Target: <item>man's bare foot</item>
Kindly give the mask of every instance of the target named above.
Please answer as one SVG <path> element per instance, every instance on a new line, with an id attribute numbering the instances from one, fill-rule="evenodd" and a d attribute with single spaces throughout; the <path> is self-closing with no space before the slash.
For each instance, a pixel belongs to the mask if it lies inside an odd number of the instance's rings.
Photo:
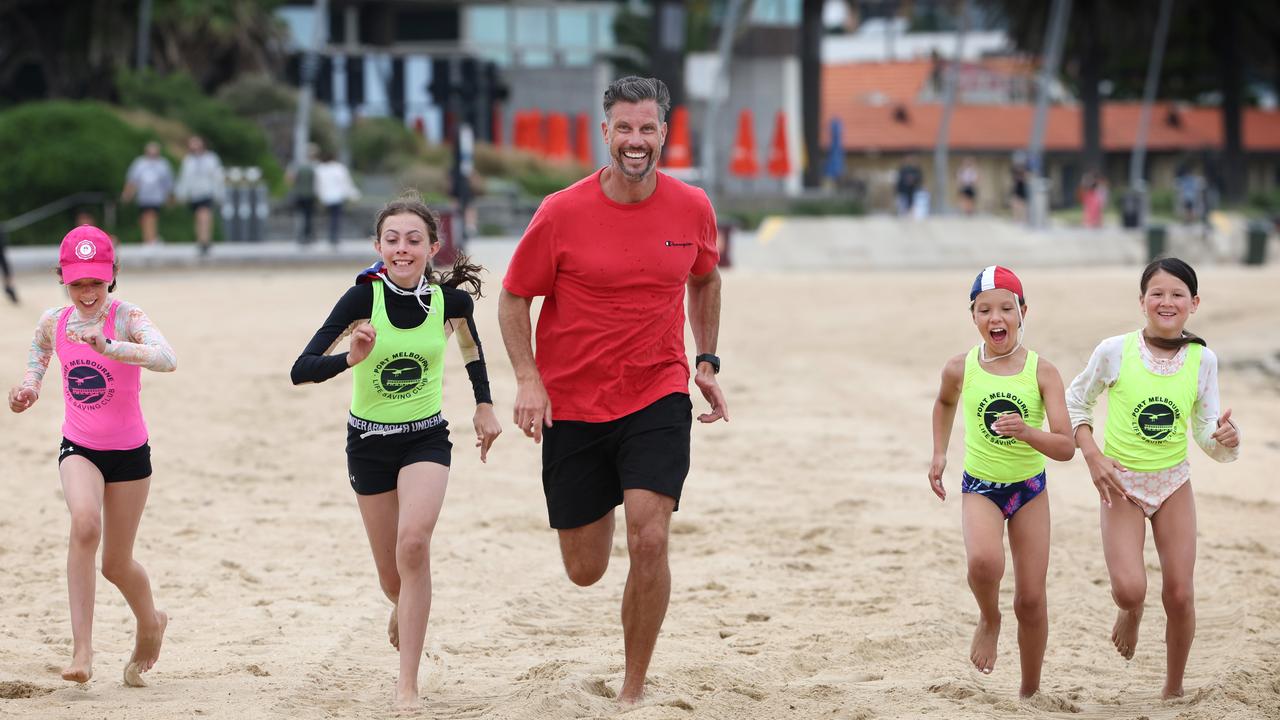
<path id="1" fill-rule="evenodd" d="M 398 712 L 415 710 L 420 707 L 420 700 L 417 687 L 406 688 L 397 686 L 395 699 L 393 705 L 393 709 Z"/>
<path id="2" fill-rule="evenodd" d="M 152 668 L 158 660 L 168 620 L 167 614 L 162 611 L 156 611 L 155 621 L 145 625 L 139 621 L 135 642 L 135 649 L 124 671 L 124 684 L 133 687 L 143 687 L 147 685 L 140 675 Z"/>
<path id="3" fill-rule="evenodd" d="M 1133 611 L 1119 610 L 1116 619 L 1111 638 L 1119 654 L 1127 660 L 1133 659 L 1138 638 L 1138 632 L 1143 612 L 1141 607 Z"/>
<path id="4" fill-rule="evenodd" d="M 393 605 L 388 623 L 387 631 L 390 644 L 398 650 L 399 648 L 398 623 L 398 606 Z"/>
<path id="5" fill-rule="evenodd" d="M 83 684 L 88 682 L 92 676 L 92 666 L 93 654 L 92 650 L 88 650 L 81 653 L 75 653 L 71 662 L 68 666 L 61 671 L 61 677 L 65 680 Z"/>
<path id="6" fill-rule="evenodd" d="M 1180 683 L 1172 689 L 1167 682 L 1162 691 L 1161 696 L 1163 700 L 1169 700 L 1175 698 L 1183 697 L 1185 693 L 1182 685 Z"/>
<path id="7" fill-rule="evenodd" d="M 994 668 L 997 654 L 997 645 L 1000 629 L 1000 616 L 990 621 L 981 614 L 971 644 L 971 661 L 978 670 L 989 675 Z"/>
<path id="8" fill-rule="evenodd" d="M 1025 700 L 1031 698 L 1039 693 L 1038 685 L 1032 688 L 1029 688 L 1025 686 L 1020 686 L 1019 698 Z"/>

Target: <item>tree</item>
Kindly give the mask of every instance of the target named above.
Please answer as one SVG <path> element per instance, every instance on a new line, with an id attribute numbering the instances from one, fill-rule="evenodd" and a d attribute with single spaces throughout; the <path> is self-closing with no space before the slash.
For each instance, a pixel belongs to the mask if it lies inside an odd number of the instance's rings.
<path id="1" fill-rule="evenodd" d="M 1246 81 L 1267 81 L 1280 93 L 1280 17 L 1273 0 L 1218 0 L 1212 3 L 1176 0 L 1159 82 L 1159 98 L 1219 104 L 1222 109 L 1224 143 L 1221 156 L 1220 179 L 1227 201 L 1242 200 L 1245 180 L 1241 128 Z M 1124 3 L 1075 0 L 1065 51 L 1067 75 L 1082 103 L 1084 158 L 1101 157 L 1100 140 L 1100 81 L 1107 80 L 1112 87 L 1111 98 L 1135 100 L 1141 98 L 1159 0 L 1136 0 Z M 1008 32 L 1018 48 L 1028 53 L 1041 52 L 1048 4 L 1016 0 L 982 0 L 1006 19 Z"/>
<path id="2" fill-rule="evenodd" d="M 136 43 L 139 3 L 128 0 L 0 0 L 0 97 L 19 99 L 63 98 L 70 99 L 114 99 L 116 70 L 131 66 Z M 152 25 L 153 69 L 163 73 L 181 71 L 192 75 L 207 93 L 244 72 L 278 72 L 283 56 L 284 27 L 271 13 L 283 0 L 155 0 Z"/>
<path id="3" fill-rule="evenodd" d="M 815 188 L 821 184 L 822 167 L 819 159 L 824 157 L 820 145 L 821 48 L 823 31 L 822 20 L 823 0 L 803 0 L 799 50 L 800 54 L 802 103 L 801 112 L 806 161 L 804 165 L 804 187 Z"/>

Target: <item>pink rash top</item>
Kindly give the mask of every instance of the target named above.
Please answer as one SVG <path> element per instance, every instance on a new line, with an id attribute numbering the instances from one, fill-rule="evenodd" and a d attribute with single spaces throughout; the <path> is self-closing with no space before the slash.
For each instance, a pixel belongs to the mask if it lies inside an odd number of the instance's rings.
<path id="1" fill-rule="evenodd" d="M 140 366 L 123 363 L 100 354 L 89 344 L 73 342 L 67 338 L 66 326 L 69 315 L 76 310 L 73 306 L 66 309 L 59 318 L 55 335 L 55 349 L 62 367 L 65 401 L 64 437 L 75 443 L 94 450 L 128 450 L 138 448 L 148 441 L 148 433 L 140 406 Z M 103 324 L 103 336 L 115 341 L 115 316 L 120 302 L 113 300 Z"/>

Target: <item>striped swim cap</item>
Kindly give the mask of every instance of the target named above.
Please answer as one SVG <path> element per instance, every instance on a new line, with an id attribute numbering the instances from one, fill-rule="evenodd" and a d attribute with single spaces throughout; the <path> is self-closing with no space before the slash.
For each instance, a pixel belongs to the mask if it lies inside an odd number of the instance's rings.
<path id="1" fill-rule="evenodd" d="M 974 280 L 969 298 L 972 303 L 981 292 L 996 289 L 1003 289 L 1011 291 L 1016 295 L 1020 302 L 1025 302 L 1022 285 L 1018 277 L 1008 268 L 996 265 L 992 265 L 983 269 Z"/>

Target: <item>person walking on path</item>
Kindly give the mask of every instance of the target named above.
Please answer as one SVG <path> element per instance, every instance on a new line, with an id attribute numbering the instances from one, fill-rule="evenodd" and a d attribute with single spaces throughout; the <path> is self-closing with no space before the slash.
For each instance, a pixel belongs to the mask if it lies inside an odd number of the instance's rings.
<path id="1" fill-rule="evenodd" d="M 175 183 L 172 167 L 167 159 L 161 155 L 161 148 L 159 142 L 151 141 L 146 144 L 143 155 L 134 160 L 127 171 L 126 182 L 120 199 L 126 202 L 135 200 L 138 207 L 141 238 L 144 245 L 154 245 L 157 241 L 157 227 L 159 211 L 169 202 Z"/>
<path id="2" fill-rule="evenodd" d="M 688 387 L 690 372 L 684 344 L 685 292 L 697 354 L 695 383 L 712 408 L 697 418 L 702 424 L 729 419 L 724 395 L 717 382 L 720 287 L 715 214 L 705 192 L 655 170 L 667 130 L 668 90 L 660 80 L 627 76 L 612 83 L 604 93 L 602 133 L 612 159 L 609 165 L 543 201 L 516 249 L 505 276 L 499 305 L 500 329 L 518 381 L 513 420 L 525 435 L 542 444 L 542 480 L 551 527 L 558 531 L 563 562 L 570 581 L 585 587 L 601 579 L 610 561 L 616 505 L 624 505 L 630 566 L 622 602 L 625 674 L 618 700 L 630 704 L 643 698 L 645 678 L 669 601 L 671 580 L 668 558 L 669 527 L 690 465 L 691 404 Z M 530 307 L 534 296 L 545 296 L 537 327 L 536 356 L 531 345 Z"/>
<path id="3" fill-rule="evenodd" d="M 293 205 L 299 216 L 298 233 L 298 242 L 304 245 L 309 244 L 314 240 L 313 221 L 316 202 L 316 166 L 319 161 L 319 150 L 317 144 L 311 143 L 307 145 L 307 156 L 300 165 L 290 168 L 287 175 Z"/>
<path id="4" fill-rule="evenodd" d="M 221 203 L 225 195 L 225 184 L 223 168 L 219 158 L 215 153 L 207 149 L 201 136 L 192 136 L 188 142 L 188 154 L 183 158 L 175 191 L 176 197 L 188 203 L 194 214 L 194 227 L 200 255 L 208 256 L 213 228 L 213 205 Z"/>
<path id="5" fill-rule="evenodd" d="M 331 246 L 337 248 L 344 207 L 348 201 L 358 200 L 362 196 L 354 183 L 347 167 L 330 153 L 326 153 L 319 164 L 315 167 L 315 191 L 317 200 L 325 207 L 329 220 L 329 238 Z"/>
<path id="6" fill-rule="evenodd" d="M 5 294 L 13 304 L 18 304 L 19 300 L 13 282 L 13 276 L 11 268 L 7 258 L 7 245 L 4 238 L 3 233 L 0 233 L 0 279 L 3 283 L 3 289 Z"/>
<path id="7" fill-rule="evenodd" d="M 62 239 L 58 271 L 72 304 L 46 311 L 38 321 L 23 380 L 8 393 L 9 408 L 15 413 L 25 412 L 39 399 L 44 376 L 55 351 L 61 364 L 65 412 L 58 466 L 63 495 L 71 517 L 67 570 L 72 632 L 72 660 L 61 672 L 63 679 L 83 684 L 92 679 L 96 552 L 102 546 L 102 575 L 120 590 L 136 619 L 135 648 L 124 670 L 125 685 L 145 686 L 141 675 L 158 661 L 168 616 L 156 608 L 147 571 L 133 556 L 134 542 L 150 488 L 152 470 L 148 431 L 140 406 L 141 369 L 172 373 L 177 360 L 168 342 L 138 306 L 112 298 L 118 272 L 112 240 L 98 228 L 82 224 Z"/>

